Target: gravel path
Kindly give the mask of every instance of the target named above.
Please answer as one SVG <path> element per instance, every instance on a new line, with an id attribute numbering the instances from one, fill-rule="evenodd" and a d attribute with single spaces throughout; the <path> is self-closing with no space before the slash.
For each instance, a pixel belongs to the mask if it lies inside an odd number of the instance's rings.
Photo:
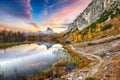
<path id="1" fill-rule="evenodd" d="M 96 62 L 96 64 L 91 65 L 91 67 L 86 70 L 81 70 L 77 72 L 72 72 L 72 73 L 65 76 L 65 80 L 83 80 L 87 77 L 93 77 L 98 71 L 101 65 L 102 65 L 104 64 L 101 64 L 105 62 L 104 58 L 102 58 L 98 55 L 101 53 L 105 52 L 105 54 L 106 54 L 110 53 L 109 54 L 110 57 L 111 53 L 108 52 L 108 50 L 115 47 L 116 45 L 117 47 L 120 43 L 120 35 L 116 35 L 118 36 L 113 36 L 106 38 L 101 39 L 101 40 L 92 41 L 91 43 L 95 44 L 92 46 L 83 46 L 84 44 L 83 42 L 81 46 L 81 44 L 77 44 L 77 47 L 75 43 L 75 45 L 70 45 L 70 48 L 79 54 L 83 56 L 88 58 L 89 59 L 90 59 Z M 85 43 L 86 45 L 88 44 L 86 43 Z M 107 57 L 108 55 L 106 56 Z"/>
<path id="2" fill-rule="evenodd" d="M 71 49 L 83 56 L 89 58 L 87 59 L 91 59 L 98 62 L 98 63 L 93 66 L 92 65 L 92 69 L 91 67 L 90 69 L 86 71 L 87 70 L 81 70 L 76 73 L 72 73 L 67 75 L 68 78 L 66 79 L 71 80 L 82 80 L 86 78 L 87 77 L 95 75 L 96 72 L 98 71 L 99 67 L 104 61 L 103 59 L 96 55 L 87 53 L 81 53 L 80 51 L 76 50 L 76 48 L 72 46 L 74 45 L 70 45 Z"/>

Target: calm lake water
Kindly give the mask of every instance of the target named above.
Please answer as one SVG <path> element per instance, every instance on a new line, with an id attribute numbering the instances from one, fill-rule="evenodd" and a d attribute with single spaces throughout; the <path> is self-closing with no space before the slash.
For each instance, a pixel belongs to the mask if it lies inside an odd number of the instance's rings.
<path id="1" fill-rule="evenodd" d="M 4 76 L 12 76 L 16 74 L 32 75 L 36 74 L 39 70 L 44 70 L 48 68 L 49 68 L 50 65 L 56 62 L 61 59 L 65 58 L 69 58 L 71 57 L 67 54 L 66 54 L 64 50 L 60 44 L 56 44 L 52 45 L 52 47 L 48 49 L 45 45 L 40 45 L 33 43 L 35 44 L 26 44 L 18 46 L 15 46 L 10 48 L 4 49 L 0 49 L 0 74 L 4 74 Z"/>

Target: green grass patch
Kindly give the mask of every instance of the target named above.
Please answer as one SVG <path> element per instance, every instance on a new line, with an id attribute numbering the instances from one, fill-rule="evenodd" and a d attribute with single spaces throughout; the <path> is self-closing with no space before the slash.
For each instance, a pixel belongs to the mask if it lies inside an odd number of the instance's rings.
<path id="1" fill-rule="evenodd" d="M 99 23 L 101 23 L 105 21 L 110 17 L 112 20 L 115 16 L 116 17 L 120 15 L 120 8 L 119 10 L 118 5 L 117 5 L 112 9 L 104 12 L 97 21 Z"/>
<path id="2" fill-rule="evenodd" d="M 0 45 L 0 49 L 8 48 L 9 47 L 16 46 L 16 45 L 29 44 L 33 42 L 13 42 L 11 43 L 1 43 Z"/>
<path id="3" fill-rule="evenodd" d="M 89 27 L 89 28 L 94 29 L 96 28 L 96 23 L 92 23 Z"/>
<path id="4" fill-rule="evenodd" d="M 112 11 L 105 11 L 100 17 L 97 21 L 99 23 L 101 23 L 107 20 L 112 13 Z"/>
<path id="5" fill-rule="evenodd" d="M 111 28 L 112 26 L 112 24 L 108 24 L 104 26 L 101 28 L 101 31 L 104 31 Z"/>

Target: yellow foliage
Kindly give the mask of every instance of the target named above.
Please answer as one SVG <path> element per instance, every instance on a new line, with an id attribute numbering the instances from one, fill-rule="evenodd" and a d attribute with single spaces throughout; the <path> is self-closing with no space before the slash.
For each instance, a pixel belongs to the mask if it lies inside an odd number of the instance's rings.
<path id="1" fill-rule="evenodd" d="M 78 35 L 78 41 L 82 41 L 82 35 Z"/>
<path id="2" fill-rule="evenodd" d="M 88 34 L 88 39 L 91 40 L 92 38 L 91 29 L 90 27 Z"/>

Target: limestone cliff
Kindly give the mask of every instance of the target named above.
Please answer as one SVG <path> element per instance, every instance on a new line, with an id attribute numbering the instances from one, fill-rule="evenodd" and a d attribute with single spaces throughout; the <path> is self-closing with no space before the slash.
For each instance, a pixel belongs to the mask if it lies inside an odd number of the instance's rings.
<path id="1" fill-rule="evenodd" d="M 120 10 L 120 0 L 93 0 L 83 12 L 75 19 L 73 23 L 69 24 L 68 31 L 67 29 L 68 33 L 70 31 L 75 31 L 76 29 L 80 30 L 86 27 L 87 27 L 98 19 L 99 19 L 99 18 L 104 11 L 111 9 L 115 6 L 117 5 L 117 6 Z"/>

